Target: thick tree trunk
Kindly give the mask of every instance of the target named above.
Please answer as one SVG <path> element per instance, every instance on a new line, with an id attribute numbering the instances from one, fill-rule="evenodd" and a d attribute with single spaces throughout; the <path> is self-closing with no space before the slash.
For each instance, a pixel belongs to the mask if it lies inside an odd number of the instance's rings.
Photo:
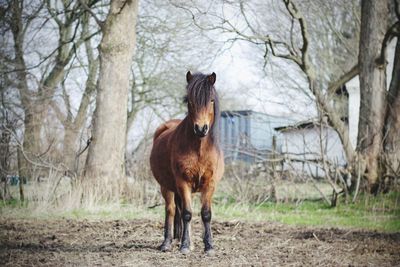
<path id="1" fill-rule="evenodd" d="M 386 174 L 393 176 L 400 176 L 400 166 L 400 39 L 398 38 L 393 61 L 394 63 L 392 74 L 392 77 L 389 89 L 386 113 L 385 134 L 384 146 L 385 154 L 385 164 Z"/>
<path id="2" fill-rule="evenodd" d="M 22 4 L 18 1 L 12 1 L 12 20 L 10 24 L 13 36 L 15 57 L 14 61 L 15 67 L 18 71 L 16 72 L 18 88 L 22 105 L 25 113 L 24 120 L 24 127 L 25 125 L 23 145 L 18 149 L 21 152 L 18 160 L 19 172 L 20 177 L 24 177 L 28 179 L 33 176 L 33 168 L 31 163 L 25 158 L 39 153 L 40 132 L 38 129 L 38 123 L 37 118 L 38 114 L 36 114 L 34 101 L 37 94 L 29 91 L 28 87 L 26 67 L 24 56 L 24 50 L 23 46 L 24 42 L 24 36 L 22 14 L 23 13 Z"/>
<path id="3" fill-rule="evenodd" d="M 386 70 L 376 64 L 376 60 L 379 56 L 384 36 L 388 27 L 388 23 L 387 19 L 389 14 L 388 5 L 388 0 L 382 0 L 378 1 L 372 0 L 363 0 L 361 8 L 361 26 L 359 55 L 360 73 L 360 88 L 361 102 L 360 109 L 359 130 L 357 144 L 357 149 L 360 155 L 359 159 L 362 163 L 364 174 L 368 181 L 369 190 L 372 192 L 376 191 L 379 180 L 380 173 L 379 158 L 382 151 L 382 139 L 385 116 L 386 102 Z"/>
<path id="4" fill-rule="evenodd" d="M 7 121 L 8 119 L 3 117 L 2 123 L 0 126 L 0 184 L 1 182 L 0 189 L 2 185 L 3 187 L 0 193 L 0 200 L 7 200 L 11 198 L 10 192 L 9 191 L 7 177 L 9 173 L 10 167 L 10 148 L 11 134 L 8 130 L 13 128 L 13 125 Z"/>
<path id="5" fill-rule="evenodd" d="M 41 152 L 41 137 L 40 139 L 41 132 L 41 128 L 43 119 L 40 112 L 39 112 L 34 108 L 28 108 L 25 105 L 25 112 L 24 127 L 25 125 L 24 135 L 22 155 L 19 171 L 19 175 L 29 180 L 35 180 L 37 172 L 36 167 L 34 163 L 37 159 L 37 157 Z M 29 106 L 34 105 L 31 100 Z"/>
<path id="6" fill-rule="evenodd" d="M 96 107 L 93 118 L 93 131 L 92 135 L 93 139 L 89 149 L 85 173 L 85 180 L 90 182 L 91 188 L 96 190 L 97 197 L 104 197 L 108 198 L 119 192 L 119 186 L 125 179 L 125 162 L 124 158 L 126 142 L 127 106 L 130 72 L 132 61 L 133 53 L 135 46 L 136 23 L 138 0 L 112 0 L 111 7 L 105 23 L 103 27 L 103 37 L 99 47 L 100 65 L 100 70 L 97 88 Z"/>

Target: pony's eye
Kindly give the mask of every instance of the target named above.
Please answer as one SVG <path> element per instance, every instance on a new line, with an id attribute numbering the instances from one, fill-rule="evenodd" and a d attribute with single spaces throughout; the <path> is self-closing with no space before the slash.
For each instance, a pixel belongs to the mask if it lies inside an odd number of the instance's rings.
<path id="1" fill-rule="evenodd" d="M 212 98 L 211 103 L 214 103 L 216 101 L 213 99 Z"/>

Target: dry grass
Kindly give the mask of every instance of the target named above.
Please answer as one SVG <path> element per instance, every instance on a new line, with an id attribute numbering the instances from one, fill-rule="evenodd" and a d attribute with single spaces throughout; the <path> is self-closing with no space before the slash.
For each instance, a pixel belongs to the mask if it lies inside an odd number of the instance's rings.
<path id="1" fill-rule="evenodd" d="M 83 208 L 87 210 L 96 210 L 100 206 L 113 206 L 117 207 L 129 203 L 134 203 L 139 207 L 146 207 L 156 205 L 161 205 L 163 202 L 157 182 L 152 178 L 150 170 L 146 162 L 139 162 L 130 169 L 130 175 L 126 181 L 120 184 L 121 190 L 115 193 L 113 198 L 104 200 L 100 193 L 74 179 L 57 172 L 50 172 L 48 176 L 39 182 L 35 182 L 31 181 L 24 185 L 25 207 L 34 212 L 42 213 L 50 210 L 57 211 L 69 211 Z M 319 192 L 315 190 L 314 185 L 306 181 L 301 183 L 282 179 L 273 179 L 264 173 L 257 173 L 249 169 L 244 165 L 232 165 L 228 166 L 224 177 L 218 186 L 215 198 L 218 203 L 224 204 L 229 203 L 253 205 L 258 205 L 263 203 L 272 201 L 281 202 L 290 202 L 307 199 L 313 199 L 320 198 Z M 318 183 L 319 189 L 327 194 L 331 193 L 330 185 L 323 183 Z M 17 200 L 19 195 L 18 186 L 10 186 L 10 191 L 12 196 Z"/>
<path id="2" fill-rule="evenodd" d="M 321 199 L 321 192 L 330 198 L 332 189 L 330 185 L 322 181 L 318 182 L 297 177 L 273 178 L 265 172 L 249 168 L 244 165 L 227 166 L 225 175 L 217 188 L 213 201 L 213 208 L 216 218 L 227 219 L 239 218 L 248 221 L 262 221 L 269 220 L 298 225 L 318 225 L 361 228 L 388 231 L 400 231 L 400 224 L 396 222 L 400 217 L 400 194 L 394 194 L 377 198 L 371 197 L 363 198 L 353 205 L 344 205 L 343 197 L 338 200 L 339 207 L 333 209 Z M 14 205 L 0 204 L 0 212 L 4 217 L 15 218 L 39 217 L 50 218 L 61 218 L 59 217 L 110 219 L 154 218 L 161 221 L 164 215 L 163 201 L 158 185 L 153 178 L 146 162 L 140 162 L 130 169 L 130 176 L 122 186 L 123 190 L 115 194 L 113 198 L 106 199 L 102 198 L 93 190 L 83 190 L 84 187 L 70 179 L 55 172 L 50 174 L 44 181 L 25 184 L 25 201 L 22 206 L 17 201 Z M 200 209 L 198 194 L 194 197 L 193 209 L 196 214 Z M 18 198 L 18 186 L 11 186 L 11 192 L 14 197 Z"/>
<path id="3" fill-rule="evenodd" d="M 305 200 L 314 200 L 323 198 L 321 194 L 328 196 L 332 194 L 332 188 L 330 184 L 322 180 L 318 181 L 313 180 L 309 177 L 294 175 L 291 173 L 286 173 L 284 177 L 280 174 L 274 177 L 270 174 L 254 165 L 250 166 L 245 164 L 237 163 L 227 165 L 224 177 L 218 187 L 217 198 L 220 198 L 224 203 L 231 202 L 242 204 L 258 205 L 267 202 L 293 202 Z"/>

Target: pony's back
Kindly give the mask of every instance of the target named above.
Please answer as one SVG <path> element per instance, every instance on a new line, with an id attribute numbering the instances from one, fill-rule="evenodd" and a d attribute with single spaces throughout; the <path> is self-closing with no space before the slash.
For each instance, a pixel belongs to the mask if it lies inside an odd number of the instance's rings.
<path id="1" fill-rule="evenodd" d="M 164 123 L 157 128 L 155 132 L 153 137 L 153 141 L 157 139 L 162 133 L 169 129 L 174 129 L 182 121 L 178 119 L 173 119 Z"/>

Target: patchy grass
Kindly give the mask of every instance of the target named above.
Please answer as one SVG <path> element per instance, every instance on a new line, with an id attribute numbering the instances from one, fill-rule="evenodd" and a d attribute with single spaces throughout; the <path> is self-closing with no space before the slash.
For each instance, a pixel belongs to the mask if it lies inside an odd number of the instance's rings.
<path id="1" fill-rule="evenodd" d="M 268 202 L 257 206 L 245 205 L 236 205 L 232 203 L 215 207 L 215 212 L 217 216 L 225 219 L 242 219 L 252 221 L 272 221 L 286 224 L 328 227 L 368 229 L 389 232 L 400 232 L 400 193 L 394 192 L 389 194 L 375 197 L 367 195 L 359 197 L 356 203 L 348 204 L 341 203 L 336 207 L 329 207 L 324 201 L 312 201 L 306 200 L 295 203 L 274 203 Z"/>
<path id="2" fill-rule="evenodd" d="M 297 202 L 283 203 L 279 203 L 267 202 L 259 205 L 237 204 L 232 202 L 223 204 L 216 202 L 213 207 L 213 216 L 215 220 L 223 221 L 238 220 L 252 222 L 271 221 L 291 225 L 346 228 L 358 229 L 375 230 L 387 232 L 400 232 L 400 193 L 394 192 L 386 195 L 379 195 L 376 197 L 365 195 L 360 196 L 357 202 L 346 205 L 342 203 L 333 208 L 328 206 L 325 202 L 316 200 L 311 201 L 307 200 Z M 9 202 L 1 202 L 0 207 L 0 213 L 3 216 L 17 218 L 40 218 L 45 219 L 56 218 L 60 218 L 104 220 L 127 219 L 149 219 L 162 221 L 164 216 L 164 206 L 162 205 L 151 208 L 144 206 L 138 206 L 131 204 L 106 204 L 88 209 L 83 208 L 64 211 L 60 209 L 33 211 L 26 207 L 22 207 L 16 200 Z M 199 216 L 200 206 L 198 198 L 195 198 L 193 210 L 194 210 L 194 216 Z"/>

